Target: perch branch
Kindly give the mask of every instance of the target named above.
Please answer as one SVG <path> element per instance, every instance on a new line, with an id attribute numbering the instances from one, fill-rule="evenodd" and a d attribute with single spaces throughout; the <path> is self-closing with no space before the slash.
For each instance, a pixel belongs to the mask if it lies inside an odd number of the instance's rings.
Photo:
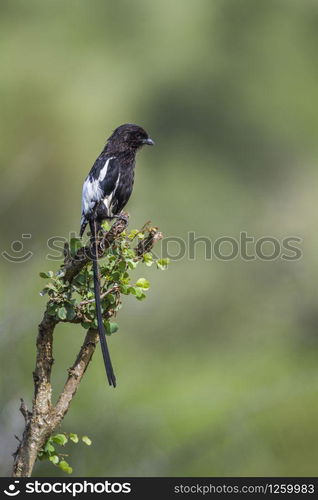
<path id="1" fill-rule="evenodd" d="M 91 360 L 98 342 L 98 331 L 92 328 L 88 329 L 84 342 L 73 364 L 69 369 L 67 378 L 63 389 L 57 400 L 56 406 L 52 404 L 51 374 L 54 361 L 53 356 L 53 336 L 56 325 L 63 321 L 49 315 L 47 309 L 39 326 L 36 344 L 37 349 L 35 370 L 33 374 L 34 384 L 34 395 L 31 413 L 22 399 L 20 409 L 25 421 L 25 427 L 17 449 L 14 454 L 13 477 L 27 477 L 31 476 L 38 453 L 63 419 L 67 412 L 84 374 Z M 90 245 L 80 248 L 74 257 L 70 256 L 69 248 L 65 244 L 63 274 L 64 283 L 71 282 L 91 259 L 92 255 Z M 106 251 L 116 240 L 126 228 L 128 224 L 128 214 L 124 213 L 126 220 L 120 218 L 114 223 L 109 231 L 102 234 L 99 241 L 98 250 L 99 258 L 103 257 Z M 151 228 L 144 244 L 139 243 L 135 250 L 138 260 L 163 236 L 155 228 Z M 68 322 L 77 323 L 82 321 L 83 317 L 79 314 Z M 107 319 L 113 315 L 115 311 L 111 310 L 107 312 Z"/>

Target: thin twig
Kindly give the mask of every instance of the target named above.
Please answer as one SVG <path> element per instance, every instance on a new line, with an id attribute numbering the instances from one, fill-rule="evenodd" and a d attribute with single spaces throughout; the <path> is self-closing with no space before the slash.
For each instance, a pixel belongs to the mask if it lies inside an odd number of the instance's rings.
<path id="1" fill-rule="evenodd" d="M 100 299 L 104 298 L 106 296 L 111 293 L 116 292 L 119 290 L 119 286 L 117 285 L 115 285 L 115 286 L 109 289 L 105 292 L 100 295 Z M 93 299 L 90 299 L 80 302 L 79 305 L 80 306 L 95 302 L 95 298 L 91 298 Z"/>

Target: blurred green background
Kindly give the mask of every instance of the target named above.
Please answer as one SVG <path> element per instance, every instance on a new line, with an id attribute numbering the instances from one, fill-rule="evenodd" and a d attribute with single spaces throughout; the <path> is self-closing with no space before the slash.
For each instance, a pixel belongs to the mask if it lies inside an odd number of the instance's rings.
<path id="1" fill-rule="evenodd" d="M 112 130 L 121 123 L 132 122 L 143 125 L 157 144 L 139 154 L 134 192 L 128 206 L 131 227 L 141 227 L 149 218 L 169 237 L 187 238 L 188 231 L 215 240 L 223 235 L 237 238 L 242 230 L 254 237 L 269 236 L 281 239 L 290 236 L 302 238 L 302 258 L 297 261 L 272 260 L 205 260 L 204 244 L 198 244 L 194 261 L 185 257 L 172 263 L 168 271 L 138 270 L 152 282 L 146 301 L 139 303 L 129 296 L 118 316 L 119 332 L 110 339 L 111 353 L 119 384 L 115 391 L 107 387 L 101 355 L 98 349 L 61 429 L 88 435 L 94 441 L 92 446 L 79 445 L 66 448 L 76 476 L 300 476 L 317 475 L 318 447 L 317 425 L 318 405 L 318 295 L 317 291 L 318 213 L 317 205 L 318 175 L 316 164 L 318 124 L 318 3 L 311 0 L 163 0 L 159 2 L 119 0 L 0 0 L 1 195 L 1 250 L 10 251 L 11 242 L 30 232 L 32 238 L 22 242 L 35 255 L 25 263 L 9 263 L 1 256 L 1 333 L 0 474 L 9 474 L 16 443 L 13 435 L 21 433 L 23 422 L 18 410 L 21 395 L 31 404 L 36 332 L 46 301 L 38 295 L 43 283 L 38 272 L 59 267 L 59 262 L 47 262 L 46 240 L 53 235 L 65 236 L 79 229 L 81 183 Z M 84 329 L 70 325 L 56 329 L 55 344 L 54 389 L 59 390 L 83 339 Z M 33 473 L 39 476 L 64 475 L 58 468 L 40 462 Z"/>

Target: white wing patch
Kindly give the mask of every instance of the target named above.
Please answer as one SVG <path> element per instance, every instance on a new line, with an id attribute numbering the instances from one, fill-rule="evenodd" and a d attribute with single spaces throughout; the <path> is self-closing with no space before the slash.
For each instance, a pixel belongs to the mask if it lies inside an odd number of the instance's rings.
<path id="1" fill-rule="evenodd" d="M 95 205 L 102 197 L 102 191 L 99 185 L 99 179 L 93 180 L 88 176 L 85 180 L 83 185 L 82 196 L 82 214 L 86 215 L 93 209 Z"/>
<path id="2" fill-rule="evenodd" d="M 84 217 L 90 213 L 93 210 L 96 203 L 102 200 L 103 195 L 103 191 L 100 187 L 100 182 L 102 182 L 107 174 L 107 170 L 109 165 L 109 161 L 115 157 L 110 157 L 105 163 L 103 167 L 100 171 L 98 179 L 94 179 L 89 175 L 85 180 L 83 185 L 82 194 L 82 214 Z"/>
<path id="3" fill-rule="evenodd" d="M 106 176 L 110 160 L 111 160 L 115 157 L 110 157 L 105 163 L 103 167 L 100 172 L 99 177 L 99 181 L 102 182 Z"/>
<path id="4" fill-rule="evenodd" d="M 114 159 L 116 157 L 112 157 L 108 158 L 104 165 L 100 170 L 98 178 L 94 179 L 91 174 L 88 175 L 83 184 L 82 195 L 82 215 L 81 224 L 87 223 L 88 216 L 92 211 L 95 207 L 97 202 L 103 201 L 107 210 L 108 216 L 112 216 L 113 197 L 117 189 L 120 179 L 120 173 L 117 179 L 114 189 L 108 196 L 104 197 L 104 193 L 100 186 L 107 174 L 108 169 L 110 160 Z"/>
<path id="5" fill-rule="evenodd" d="M 107 209 L 107 211 L 110 217 L 112 214 L 112 200 L 118 186 L 120 179 L 120 175 L 119 173 L 114 189 L 110 194 L 103 199 L 103 203 L 104 203 Z"/>

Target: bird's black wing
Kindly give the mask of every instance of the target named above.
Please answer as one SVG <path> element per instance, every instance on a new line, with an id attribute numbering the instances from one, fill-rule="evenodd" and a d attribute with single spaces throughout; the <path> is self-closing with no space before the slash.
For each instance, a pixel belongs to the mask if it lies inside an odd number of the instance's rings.
<path id="1" fill-rule="evenodd" d="M 116 184 L 118 185 L 120 173 L 120 164 L 119 160 L 115 157 L 110 157 L 104 164 L 101 168 L 96 167 L 96 172 L 95 174 L 98 178 L 100 187 L 103 193 L 103 198 L 111 195 L 115 192 L 116 188 Z"/>
<path id="2" fill-rule="evenodd" d="M 112 156 L 101 154 L 95 162 L 83 185 L 82 198 L 82 225 L 86 224 L 92 213 L 97 205 L 103 201 L 105 216 L 112 216 L 112 204 L 114 192 L 115 192 L 119 182 L 120 174 L 120 168 L 118 160 Z"/>

